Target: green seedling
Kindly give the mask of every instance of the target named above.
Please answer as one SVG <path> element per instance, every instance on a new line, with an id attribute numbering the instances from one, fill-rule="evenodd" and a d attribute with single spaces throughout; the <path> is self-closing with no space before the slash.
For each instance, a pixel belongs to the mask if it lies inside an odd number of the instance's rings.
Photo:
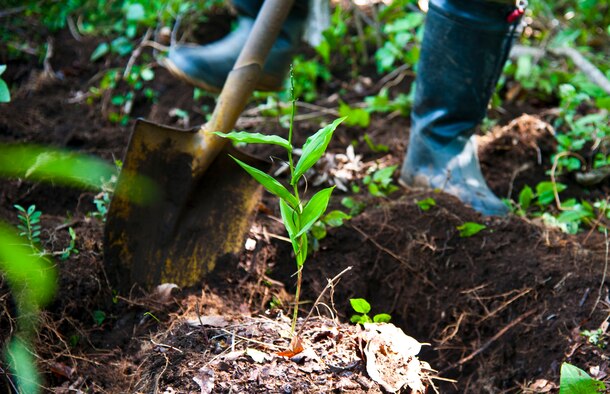
<path id="1" fill-rule="evenodd" d="M 606 342 L 604 340 L 605 336 L 605 332 L 601 327 L 596 330 L 585 330 L 580 333 L 580 335 L 586 338 L 589 343 L 596 346 L 600 348 L 604 348 L 606 346 Z"/>
<path id="2" fill-rule="evenodd" d="M 433 198 L 429 197 L 424 199 L 416 201 L 416 203 L 418 206 L 422 211 L 426 211 L 430 210 L 433 206 L 436 206 L 436 202 Z"/>
<path id="3" fill-rule="evenodd" d="M 391 315 L 383 313 L 374 315 L 372 319 L 368 314 L 370 312 L 371 308 L 370 304 L 364 299 L 360 298 L 355 299 L 350 299 L 350 303 L 354 311 L 360 314 L 351 315 L 353 316 L 349 319 L 353 323 L 359 324 L 370 323 L 388 323 L 391 319 Z"/>
<path id="4" fill-rule="evenodd" d="M 486 226 L 478 223 L 472 222 L 467 222 L 459 226 L 457 226 L 457 230 L 459 230 L 459 236 L 463 238 L 474 236 L 483 230 L 487 228 Z"/>
<path id="5" fill-rule="evenodd" d="M 339 227 L 343 226 L 345 220 L 350 220 L 351 216 L 339 210 L 334 210 L 329 213 L 321 217 L 310 229 L 309 245 L 308 250 L 312 252 L 315 252 L 319 250 L 319 241 L 326 237 L 327 233 L 327 227 Z"/>
<path id="6" fill-rule="evenodd" d="M 593 394 L 606 392 L 606 387 L 604 383 L 589 376 L 586 372 L 579 368 L 568 363 L 564 362 L 561 367 L 560 378 L 560 387 L 559 394 Z"/>
<path id="7" fill-rule="evenodd" d="M 394 165 L 376 170 L 376 171 L 371 174 L 367 175 L 363 178 L 363 184 L 367 186 L 370 194 L 376 197 L 386 197 L 398 190 L 398 187 L 392 183 L 393 179 L 392 176 L 398 166 Z"/>
<path id="8" fill-rule="evenodd" d="M 97 326 L 101 326 L 104 322 L 105 321 L 107 316 L 105 312 L 101 310 L 96 310 L 92 312 L 92 317 L 94 322 Z"/>
<path id="9" fill-rule="evenodd" d="M 8 86 L 5 81 L 1 78 L 0 79 L 0 103 L 5 103 L 10 102 L 11 98 L 10 97 L 10 90 Z M 0 76 L 4 73 L 7 67 L 6 65 L 0 65 Z"/>
<path id="10" fill-rule="evenodd" d="M 370 114 L 365 109 L 361 108 L 355 108 L 351 107 L 347 104 L 340 100 L 339 112 L 339 116 L 346 117 L 345 124 L 349 126 L 356 126 L 364 128 L 368 127 L 370 124 Z"/>
<path id="11" fill-rule="evenodd" d="M 75 244 L 76 238 L 76 234 L 73 228 L 69 227 L 68 229 L 70 238 L 70 241 L 68 247 L 63 250 L 60 255 L 60 259 L 63 260 L 67 260 L 71 255 L 75 255 L 79 253 L 79 250 L 76 248 Z"/>
<path id="12" fill-rule="evenodd" d="M 302 194 L 299 190 L 299 182 L 308 170 L 313 167 L 325 152 L 335 130 L 344 118 L 337 119 L 308 138 L 301 149 L 302 153 L 300 159 L 295 163 L 293 156 L 294 147 L 292 143 L 296 101 L 293 95 L 291 120 L 287 140 L 277 135 L 264 135 L 259 133 L 239 132 L 226 133 L 216 132 L 218 136 L 229 139 L 237 143 L 278 145 L 286 150 L 290 175 L 289 185 L 292 191 L 273 177 L 235 158 L 232 158 L 268 191 L 279 198 L 279 206 L 283 222 L 292 244 L 296 259 L 297 269 L 297 285 L 292 325 L 292 332 L 295 332 L 302 278 L 303 267 L 308 254 L 307 249 L 308 244 L 307 233 L 325 212 L 334 186 L 321 190 L 315 194 L 307 201 L 302 198 Z"/>
<path id="13" fill-rule="evenodd" d="M 14 207 L 19 211 L 18 216 L 20 223 L 17 227 L 20 231 L 19 235 L 27 239 L 32 249 L 36 249 L 36 244 L 40 243 L 41 226 L 40 223 L 41 212 L 36 210 L 36 205 L 31 205 L 26 209 L 20 205 L 15 204 Z"/>
<path id="14" fill-rule="evenodd" d="M 356 200 L 352 197 L 345 197 L 341 200 L 341 204 L 348 209 L 349 209 L 349 214 L 351 217 L 359 215 L 366 208 L 366 204 L 364 202 L 360 202 Z"/>

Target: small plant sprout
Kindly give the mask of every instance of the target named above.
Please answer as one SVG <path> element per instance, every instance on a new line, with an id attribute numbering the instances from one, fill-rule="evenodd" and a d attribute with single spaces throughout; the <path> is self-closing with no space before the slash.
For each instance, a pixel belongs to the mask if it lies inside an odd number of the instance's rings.
<path id="1" fill-rule="evenodd" d="M 75 245 L 76 239 L 76 235 L 75 230 L 71 227 L 68 228 L 70 239 L 69 245 L 61 252 L 60 253 L 60 259 L 63 260 L 67 260 L 71 255 L 75 255 L 79 253 L 79 252 Z"/>
<path id="2" fill-rule="evenodd" d="M 359 324 L 370 323 L 388 323 L 391 319 L 391 315 L 383 313 L 374 315 L 372 319 L 368 314 L 370 312 L 371 308 L 370 304 L 366 300 L 362 298 L 358 298 L 354 299 L 350 299 L 350 303 L 355 312 L 360 313 L 351 316 L 350 321 L 353 323 Z"/>
<path id="3" fill-rule="evenodd" d="M 322 190 L 313 195 L 308 201 L 303 199 L 298 187 L 300 180 L 308 170 L 314 166 L 324 153 L 336 128 L 345 118 L 337 119 L 308 138 L 302 148 L 302 154 L 296 165 L 293 156 L 294 148 L 292 144 L 293 130 L 296 101 L 293 93 L 292 102 L 292 109 L 288 140 L 276 135 L 264 135 L 259 133 L 239 132 L 224 133 L 214 132 L 219 136 L 240 143 L 272 144 L 280 146 L 286 150 L 288 158 L 288 164 L 290 172 L 290 182 L 291 191 L 273 177 L 233 157 L 236 162 L 268 191 L 278 197 L 281 216 L 294 250 L 297 266 L 297 285 L 295 297 L 295 304 L 292 322 L 292 333 L 294 334 L 296 325 L 301 287 L 303 266 L 307 257 L 307 233 L 325 212 L 334 186 Z M 294 92 L 294 83 L 291 90 Z"/>
<path id="4" fill-rule="evenodd" d="M 467 222 L 459 226 L 457 226 L 457 230 L 459 231 L 459 236 L 463 238 L 465 238 L 470 237 L 475 235 L 481 231 L 487 228 L 486 226 L 475 222 Z"/>
<path id="5" fill-rule="evenodd" d="M 18 216 L 20 223 L 17 227 L 20 231 L 19 235 L 27 239 L 32 249 L 36 249 L 36 244 L 40 243 L 40 237 L 41 229 L 40 220 L 41 212 L 36 210 L 36 205 L 31 205 L 26 209 L 20 205 L 15 204 L 14 207 L 19 211 Z"/>

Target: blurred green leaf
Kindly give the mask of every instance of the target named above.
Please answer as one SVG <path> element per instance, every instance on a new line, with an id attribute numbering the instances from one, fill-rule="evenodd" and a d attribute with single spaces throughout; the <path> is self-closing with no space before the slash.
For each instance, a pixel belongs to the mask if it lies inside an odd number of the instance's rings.
<path id="1" fill-rule="evenodd" d="M 355 299 L 350 299 L 350 303 L 355 312 L 366 314 L 370 312 L 371 308 L 370 304 L 364 299 L 362 298 L 353 298 Z"/>
<path id="2" fill-rule="evenodd" d="M 478 223 L 472 222 L 468 222 L 456 227 L 459 231 L 459 236 L 464 238 L 466 237 L 470 237 L 474 235 L 487 228 L 486 226 Z"/>

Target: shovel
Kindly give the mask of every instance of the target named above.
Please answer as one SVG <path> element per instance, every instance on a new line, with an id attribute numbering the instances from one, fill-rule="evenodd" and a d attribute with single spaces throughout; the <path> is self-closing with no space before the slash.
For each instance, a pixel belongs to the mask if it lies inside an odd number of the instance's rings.
<path id="1" fill-rule="evenodd" d="M 199 129 L 183 130 L 164 126 L 141 120 L 137 120 L 123 163 L 123 167 L 108 214 L 104 237 L 104 257 L 107 275 L 113 286 L 122 293 L 127 293 L 136 284 L 147 290 L 162 283 L 174 283 L 182 287 L 195 285 L 212 270 L 218 262 L 241 250 L 254 208 L 259 200 L 261 190 L 257 183 L 230 158 L 227 153 L 256 167 L 268 168 L 268 164 L 237 151 L 224 139 L 211 133 L 215 131 L 231 132 L 262 74 L 262 67 L 294 0 L 266 0 L 257 17 L 252 31 L 221 92 L 210 121 Z M 133 201 L 149 200 L 153 191 L 132 180 L 142 175 L 157 184 L 152 203 L 138 204 Z"/>

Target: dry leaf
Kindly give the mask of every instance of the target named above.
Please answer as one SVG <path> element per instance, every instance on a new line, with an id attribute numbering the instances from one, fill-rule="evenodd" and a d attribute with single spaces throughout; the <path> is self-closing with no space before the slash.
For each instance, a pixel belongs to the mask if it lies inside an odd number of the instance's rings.
<path id="1" fill-rule="evenodd" d="M 257 363 L 262 363 L 268 360 L 271 360 L 272 358 L 269 354 L 253 348 L 247 348 L 245 352 L 246 355 L 250 357 L 254 361 Z"/>
<path id="2" fill-rule="evenodd" d="M 157 286 L 154 293 L 157 299 L 161 302 L 166 302 L 170 301 L 171 297 L 171 293 L 173 289 L 178 288 L 179 288 L 179 286 L 173 283 L 164 283 L 162 284 Z"/>
<path id="3" fill-rule="evenodd" d="M 283 351 L 277 353 L 279 356 L 291 358 L 303 351 L 304 349 L 301 338 L 297 336 L 295 336 L 291 341 L 290 346 L 287 350 Z"/>
<path id="4" fill-rule="evenodd" d="M 229 325 L 229 322 L 222 316 L 199 316 L 198 318 L 192 319 L 187 320 L 187 324 L 194 327 L 202 326 L 221 327 L 225 327 Z"/>
<path id="5" fill-rule="evenodd" d="M 198 372 L 193 378 L 193 379 L 199 386 L 201 390 L 201 394 L 210 394 L 214 388 L 214 372 L 212 369 L 205 367 L 201 367 Z"/>

